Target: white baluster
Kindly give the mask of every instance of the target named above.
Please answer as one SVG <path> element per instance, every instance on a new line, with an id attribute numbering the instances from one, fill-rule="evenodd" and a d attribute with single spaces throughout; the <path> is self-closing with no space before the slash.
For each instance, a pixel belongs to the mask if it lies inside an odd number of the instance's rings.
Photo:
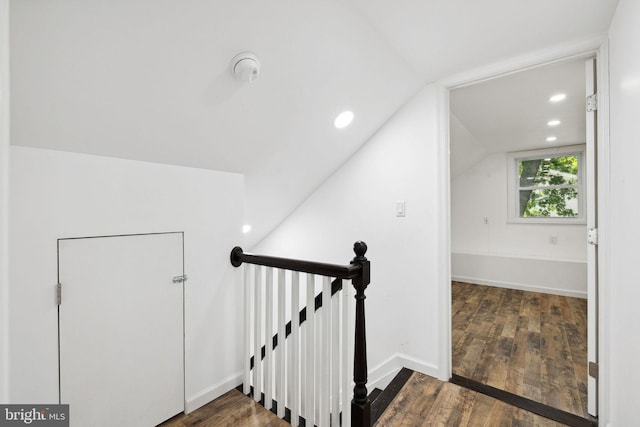
<path id="1" fill-rule="evenodd" d="M 306 401 L 307 379 L 307 359 L 305 355 L 307 348 L 307 341 L 308 337 L 307 330 L 308 323 L 304 323 L 300 325 L 300 397 L 300 416 L 306 419 Z M 306 298 L 303 298 L 303 307 L 306 300 Z"/>
<path id="2" fill-rule="evenodd" d="M 316 337 L 315 330 L 315 276 L 311 274 L 307 274 L 306 305 L 306 312 L 307 316 L 305 328 L 306 332 L 305 355 L 306 362 L 305 364 L 306 370 L 304 380 L 306 384 L 305 397 L 305 415 L 306 425 L 312 426 L 315 422 L 315 388 L 316 383 L 315 378 L 315 355 L 316 351 L 315 342 Z"/>
<path id="3" fill-rule="evenodd" d="M 264 389 L 265 399 L 264 404 L 265 408 L 272 409 L 273 389 L 273 317 L 274 294 L 273 291 L 273 268 L 269 267 L 266 270 L 266 284 L 265 301 L 266 305 L 265 316 L 265 356 L 263 365 L 264 375 Z"/>
<path id="4" fill-rule="evenodd" d="M 298 272 L 292 272 L 291 309 L 291 330 L 292 332 L 290 337 L 291 355 L 292 358 L 289 364 L 290 370 L 290 380 L 289 384 L 291 397 L 290 401 L 291 421 L 292 426 L 298 426 L 299 422 L 300 394 L 300 334 L 299 307 L 300 281 Z"/>
<path id="5" fill-rule="evenodd" d="M 250 359 L 252 355 L 251 350 L 251 330 L 252 326 L 251 321 L 252 320 L 251 313 L 252 292 L 251 291 L 251 264 L 245 264 L 243 269 L 244 295 L 244 364 L 243 387 L 243 392 L 246 396 L 250 393 L 251 379 L 251 374 Z"/>
<path id="6" fill-rule="evenodd" d="M 331 401 L 331 426 L 340 426 L 340 385 L 341 387 L 340 376 L 341 372 L 340 365 L 340 298 L 341 292 L 337 292 L 332 298 L 331 317 L 331 350 L 331 393 L 330 397 Z"/>
<path id="7" fill-rule="evenodd" d="M 327 277 L 323 277 L 323 283 L 322 298 L 323 304 L 321 310 L 322 328 L 321 365 L 321 369 L 319 397 L 320 416 L 319 423 L 319 427 L 329 427 L 330 423 L 330 371 L 331 349 L 331 342 L 330 338 L 331 332 L 331 278 Z"/>
<path id="8" fill-rule="evenodd" d="M 262 335 L 262 307 L 263 303 L 262 298 L 262 267 L 257 265 L 256 264 L 254 274 L 254 288 L 255 292 L 254 313 L 254 380 L 253 382 L 254 386 L 253 397 L 255 401 L 260 401 L 262 390 L 262 362 L 261 357 Z"/>
<path id="9" fill-rule="evenodd" d="M 278 321 L 278 341 L 276 349 L 276 388 L 277 416 L 284 419 L 286 402 L 286 391 L 285 387 L 286 373 L 286 304 L 285 281 L 285 270 L 278 270 Z"/>
<path id="10" fill-rule="evenodd" d="M 353 367 L 353 357 L 354 353 L 353 342 L 354 338 L 353 311 L 351 308 L 353 301 L 352 287 L 350 281 L 343 281 L 342 300 L 342 324 L 343 328 L 342 335 L 342 368 L 342 427 L 351 427 L 351 410 Z"/>

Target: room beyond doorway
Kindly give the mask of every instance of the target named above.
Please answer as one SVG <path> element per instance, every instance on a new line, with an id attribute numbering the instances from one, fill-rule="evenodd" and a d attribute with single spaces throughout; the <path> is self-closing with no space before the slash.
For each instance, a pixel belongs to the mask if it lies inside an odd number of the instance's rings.
<path id="1" fill-rule="evenodd" d="M 591 343 L 587 344 L 587 297 L 593 294 L 588 286 L 589 267 L 586 242 L 587 214 L 584 202 L 588 194 L 582 185 L 592 178 L 595 170 L 587 147 L 593 147 L 585 117 L 588 71 L 585 61 L 590 55 L 583 55 L 451 90 L 450 99 L 451 277 L 453 281 L 468 282 L 471 289 L 478 290 L 495 286 L 498 294 L 487 300 L 476 301 L 480 323 L 470 322 L 463 338 L 457 335 L 460 324 L 454 324 L 452 334 L 453 373 L 505 390 L 586 418 L 596 394 L 588 386 L 587 357 L 572 355 L 568 341 L 577 348 L 583 341 L 585 354 Z M 584 306 L 584 314 L 579 310 L 569 317 L 584 319 L 584 341 L 582 329 L 572 326 L 571 335 L 564 328 L 551 326 L 552 312 L 545 313 L 540 295 L 569 299 Z M 531 305 L 503 308 L 496 304 L 513 292 L 524 292 Z M 498 308 L 517 313 L 503 327 L 487 323 L 490 316 L 499 317 Z M 555 384 L 540 385 L 545 377 L 561 378 L 567 391 L 565 397 L 554 392 Z M 508 336 L 518 331 L 523 335 L 516 341 L 491 341 L 500 327 L 499 337 L 505 329 Z M 561 362 L 575 358 L 579 367 L 556 366 L 553 357 Z M 500 366 L 489 365 L 486 372 L 475 373 L 488 361 L 502 360 Z M 456 290 L 452 288 L 452 320 L 456 322 Z M 546 302 L 548 310 L 559 312 L 561 305 Z M 526 173 L 521 168 L 528 163 L 535 164 L 535 169 Z M 490 354 L 491 345 L 500 352 Z M 572 161 L 572 169 L 563 170 Z M 550 188 L 558 184 L 558 191 Z M 541 336 L 544 323 L 545 337 Z"/>

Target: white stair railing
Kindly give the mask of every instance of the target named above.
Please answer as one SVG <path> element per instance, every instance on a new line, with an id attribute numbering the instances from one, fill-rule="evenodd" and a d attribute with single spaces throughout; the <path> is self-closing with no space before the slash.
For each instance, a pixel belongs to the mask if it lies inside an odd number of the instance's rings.
<path id="1" fill-rule="evenodd" d="M 303 419 L 306 426 L 331 427 L 352 426 L 352 404 L 359 411 L 358 420 L 368 420 L 368 399 L 364 405 L 354 403 L 354 336 L 356 329 L 354 325 L 355 305 L 353 288 L 344 279 L 368 283 L 368 261 L 363 257 L 367 246 L 360 242 L 365 248 L 361 251 L 359 261 L 346 266 L 340 266 L 245 254 L 237 247 L 232 253 L 232 263 L 237 266 L 244 262 L 244 278 L 245 306 L 244 310 L 245 356 L 243 392 L 297 427 Z M 364 379 L 355 380 L 366 393 L 366 353 L 363 360 L 355 362 L 361 369 L 364 362 Z M 364 333 L 364 306 L 362 308 L 362 333 Z M 358 421 L 357 427 L 366 426 Z M 363 270 L 367 277 L 362 281 Z"/>

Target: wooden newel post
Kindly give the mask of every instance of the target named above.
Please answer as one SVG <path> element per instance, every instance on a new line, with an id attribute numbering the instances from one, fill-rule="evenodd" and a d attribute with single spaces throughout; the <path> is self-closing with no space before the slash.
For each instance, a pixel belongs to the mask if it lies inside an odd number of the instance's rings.
<path id="1" fill-rule="evenodd" d="M 362 274 L 351 281 L 356 291 L 355 345 L 354 352 L 354 396 L 352 402 L 352 427 L 370 427 L 370 403 L 366 386 L 368 373 L 367 364 L 366 338 L 365 317 L 365 290 L 370 282 L 370 263 L 365 256 L 367 249 L 367 245 L 363 242 L 359 241 L 354 244 L 354 251 L 356 255 L 351 264 L 362 266 Z"/>

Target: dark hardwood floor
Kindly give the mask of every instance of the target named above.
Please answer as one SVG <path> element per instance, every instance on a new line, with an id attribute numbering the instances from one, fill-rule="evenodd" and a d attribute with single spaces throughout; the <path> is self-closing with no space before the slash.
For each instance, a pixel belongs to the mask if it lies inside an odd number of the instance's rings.
<path id="1" fill-rule="evenodd" d="M 283 427 L 290 426 L 290 424 L 281 419 L 237 390 L 234 389 L 188 415 L 180 414 L 161 424 L 162 427 L 190 427 L 194 426 L 203 427 Z"/>
<path id="2" fill-rule="evenodd" d="M 468 389 L 415 372 L 413 372 L 376 423 L 374 427 L 400 427 L 445 426 L 458 427 L 473 426 L 496 427 L 516 426 L 523 427 L 557 427 L 563 425 Z M 159 426 L 166 427 L 281 427 L 290 425 L 235 389 L 188 415 L 180 414 Z"/>
<path id="3" fill-rule="evenodd" d="M 452 282 L 452 319 L 453 373 L 583 417 L 587 418 L 587 301 L 583 299 L 463 283 Z"/>
<path id="4" fill-rule="evenodd" d="M 400 427 L 445 426 L 459 427 L 472 426 L 495 427 L 518 426 L 523 427 L 534 426 L 547 427 L 564 426 L 548 419 L 520 409 L 487 396 L 447 382 L 443 382 L 428 376 L 414 372 L 400 392 L 374 426 L 379 427 Z"/>

